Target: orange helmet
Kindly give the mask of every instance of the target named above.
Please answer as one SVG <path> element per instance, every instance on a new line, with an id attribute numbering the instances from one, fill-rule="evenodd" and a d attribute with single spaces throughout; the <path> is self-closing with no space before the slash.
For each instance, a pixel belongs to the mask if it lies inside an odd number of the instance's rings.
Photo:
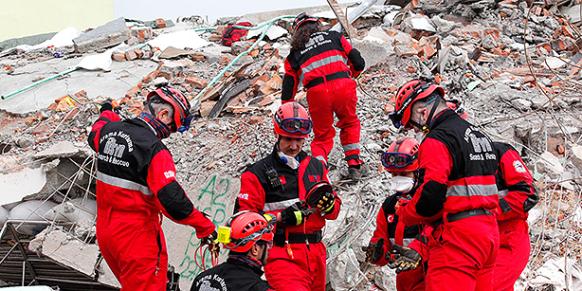
<path id="1" fill-rule="evenodd" d="M 460 100 L 456 99 L 451 99 L 453 100 L 447 100 L 446 103 L 449 108 L 450 109 L 456 112 L 462 119 L 467 120 L 468 120 L 469 116 L 467 112 L 465 110 Z"/>
<path id="2" fill-rule="evenodd" d="M 224 245 L 229 250 L 243 253 L 249 251 L 254 244 L 259 241 L 265 241 L 268 243 L 272 243 L 274 236 L 271 223 L 270 225 L 266 218 L 258 213 L 249 211 L 242 211 L 233 215 L 227 225 L 229 225 L 231 230 L 230 235 L 230 242 Z"/>
<path id="3" fill-rule="evenodd" d="M 417 101 L 427 98 L 432 95 L 433 92 L 438 92 L 442 98 L 445 96 L 445 92 L 443 88 L 429 81 L 421 79 L 415 79 L 406 83 L 399 88 L 396 95 L 396 102 L 394 111 L 389 116 L 396 128 L 403 126 L 406 128 L 410 128 L 409 120 L 410 121 L 412 105 Z"/>
<path id="4" fill-rule="evenodd" d="M 404 137 L 393 142 L 389 147 L 387 151 L 382 154 L 381 161 L 386 170 L 391 173 L 412 172 L 419 169 L 419 163 L 417 157 L 419 146 L 419 142 L 415 138 L 409 137 Z"/>
<path id="5" fill-rule="evenodd" d="M 312 122 L 305 108 L 296 102 L 289 102 L 280 106 L 273 118 L 274 130 L 276 134 L 283 136 L 294 138 L 307 138 L 311 132 L 312 128 Z"/>
<path id="6" fill-rule="evenodd" d="M 164 101 L 168 104 L 172 106 L 174 112 L 173 115 L 175 127 L 175 131 L 183 132 L 189 129 L 192 118 L 190 111 L 191 106 L 187 98 L 178 90 L 166 85 L 164 85 L 157 88 L 151 92 L 147 96 L 147 102 L 153 97 L 158 96 Z"/>

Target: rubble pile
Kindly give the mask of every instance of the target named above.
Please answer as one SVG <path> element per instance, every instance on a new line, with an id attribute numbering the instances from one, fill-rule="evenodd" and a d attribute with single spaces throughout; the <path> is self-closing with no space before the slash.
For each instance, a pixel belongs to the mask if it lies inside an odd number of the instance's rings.
<path id="1" fill-rule="evenodd" d="M 428 1 L 380 1 L 353 23 L 352 45 L 360 50 L 367 63 L 367 68 L 358 79 L 358 114 L 362 122 L 362 155 L 372 173 L 358 184 L 351 185 L 342 180 L 345 170 L 341 150 L 335 148 L 330 157 L 330 174 L 343 201 L 341 216 L 326 227 L 324 240 L 328 243 L 328 276 L 332 290 L 395 289 L 393 270 L 366 265 L 361 247 L 367 245 L 374 228 L 376 214 L 386 196 L 391 177 L 379 164 L 379 155 L 400 133 L 390 124 L 387 114 L 393 110 L 393 97 L 400 84 L 413 77 L 429 77 L 446 88 L 448 97 L 462 100 L 473 124 L 480 127 L 494 139 L 511 143 L 522 153 L 536 181 L 541 201 L 530 213 L 531 259 L 518 284 L 521 290 L 577 290 L 582 288 L 582 131 L 580 90 L 582 82 L 582 44 L 578 1 L 456 0 Z M 289 50 L 289 19 L 283 18 L 270 22 L 254 22 L 244 17 L 219 20 L 214 27 L 195 16 L 172 21 L 160 19 L 149 22 L 118 19 L 87 32 L 64 31 L 43 44 L 6 49 L 0 53 L 0 157 L 0 183 L 16 180 L 27 185 L 19 190 L 18 203 L 0 209 L 0 220 L 20 205 L 34 201 L 53 203 L 38 219 L 53 221 L 59 216 L 79 226 L 67 229 L 69 236 L 45 230 L 40 237 L 59 237 L 93 243 L 91 226 L 87 227 L 87 200 L 94 199 L 92 182 L 93 160 L 86 143 L 88 129 L 97 116 L 100 103 L 111 98 L 124 118 L 135 116 L 142 109 L 145 96 L 159 83 L 169 83 L 186 93 L 200 116 L 189 131 L 165 140 L 176 162 L 178 178 L 187 191 L 192 191 L 215 172 L 237 178 L 245 167 L 270 152 L 274 142 L 271 113 L 280 103 L 283 61 Z M 10 92 L 66 70 L 83 58 L 96 53 L 107 54 L 112 62 L 108 70 L 76 70 L 6 98 Z M 248 21 L 243 38 L 227 46 L 223 45 L 224 31 Z M 318 12 L 330 28 L 337 22 L 332 12 Z M 302 90 L 295 99 L 305 102 Z M 46 150 L 53 155 L 37 155 Z M 31 230 L 30 236 L 41 230 Z"/>

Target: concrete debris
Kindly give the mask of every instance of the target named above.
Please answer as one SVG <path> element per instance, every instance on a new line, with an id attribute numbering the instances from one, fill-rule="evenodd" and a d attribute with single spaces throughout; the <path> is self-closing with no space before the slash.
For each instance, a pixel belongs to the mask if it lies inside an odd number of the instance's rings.
<path id="1" fill-rule="evenodd" d="M 30 51 L 42 49 L 45 49 L 49 47 L 61 48 L 62 47 L 73 46 L 74 44 L 73 40 L 82 34 L 76 28 L 70 27 L 64 29 L 57 33 L 49 39 L 39 44 L 30 46 L 31 45 L 20 45 L 15 48 L 26 51 Z"/>
<path id="2" fill-rule="evenodd" d="M 288 31 L 280 26 L 276 25 L 272 25 L 267 31 L 265 35 L 268 40 L 274 41 L 288 34 Z M 256 38 L 260 36 L 260 34 L 264 31 L 261 29 L 257 29 L 255 30 L 249 30 L 247 35 L 247 39 Z"/>
<path id="3" fill-rule="evenodd" d="M 553 257 L 546 260 L 546 261 L 539 269 L 535 271 L 535 277 L 529 281 L 529 286 L 536 288 L 556 288 L 556 290 L 582 290 L 582 269 L 578 263 L 577 265 L 577 259 L 572 257 L 571 258 L 565 257 Z"/>
<path id="4" fill-rule="evenodd" d="M 0 174 L 0 205 L 5 205 L 21 201 L 25 197 L 32 194 L 35 194 L 41 191 L 47 182 L 46 173 L 44 167 L 30 168 L 27 167 L 20 170 L 4 174 Z"/>
<path id="5" fill-rule="evenodd" d="M 83 53 L 90 51 L 95 51 L 112 47 L 117 45 L 129 39 L 130 33 L 126 24 L 124 18 L 118 18 L 94 29 L 88 31 L 73 39 L 74 46 L 76 52 Z"/>
<path id="6" fill-rule="evenodd" d="M 564 172 L 564 168 L 561 163 L 560 159 L 551 153 L 546 151 L 540 155 L 540 159 L 537 164 L 540 172 L 545 173 L 554 177 L 558 177 Z"/>
<path id="7" fill-rule="evenodd" d="M 30 250 L 48 257 L 62 264 L 91 277 L 96 277 L 98 282 L 103 283 L 112 287 L 120 287 L 120 285 L 111 271 L 106 265 L 105 261 L 101 259 L 99 249 L 96 244 L 87 244 L 59 229 L 52 229 L 48 228 L 36 236 L 29 246 Z"/>
<path id="8" fill-rule="evenodd" d="M 8 217 L 9 220 L 41 222 L 46 220 L 52 208 L 57 204 L 51 201 L 33 200 L 29 201 L 26 201 L 19 204 L 10 210 Z M 27 235 L 36 235 L 48 225 L 43 224 L 27 223 L 25 222 L 15 228 L 17 232 Z"/>
<path id="9" fill-rule="evenodd" d="M 73 144 L 72 142 L 68 141 L 61 141 L 50 146 L 49 148 L 36 153 L 33 157 L 36 159 L 49 158 L 49 159 L 56 158 L 63 158 L 75 156 L 80 152 L 80 149 Z"/>
<path id="10" fill-rule="evenodd" d="M 169 47 L 180 49 L 197 49 L 205 46 L 209 44 L 206 40 L 202 39 L 195 31 L 189 30 L 179 31 L 160 35 L 147 43 L 151 46 L 159 48 L 162 51 Z"/>
<path id="11" fill-rule="evenodd" d="M 4 225 L 4 223 L 8 220 L 9 212 L 4 207 L 0 206 L 0 225 Z"/>

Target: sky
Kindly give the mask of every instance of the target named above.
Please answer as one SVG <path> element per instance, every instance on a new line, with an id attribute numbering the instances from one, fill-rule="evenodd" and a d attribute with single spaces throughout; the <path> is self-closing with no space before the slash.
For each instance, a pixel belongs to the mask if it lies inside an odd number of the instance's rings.
<path id="1" fill-rule="evenodd" d="M 180 16 L 189 16 L 196 15 L 207 16 L 211 22 L 220 17 L 229 16 L 237 16 L 249 13 L 304 7 L 327 5 L 327 0 L 115 0 L 114 5 L 115 16 L 145 20 L 149 20 L 161 17 L 174 19 Z M 339 0 L 340 3 L 353 2 L 355 0 Z M 165 5 L 158 5 L 161 3 Z"/>

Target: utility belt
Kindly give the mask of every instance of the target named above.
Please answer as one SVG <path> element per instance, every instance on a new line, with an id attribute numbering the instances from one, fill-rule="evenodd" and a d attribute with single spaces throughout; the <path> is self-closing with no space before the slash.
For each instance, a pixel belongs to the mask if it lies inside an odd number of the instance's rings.
<path id="1" fill-rule="evenodd" d="M 344 78 L 349 78 L 351 77 L 349 72 L 345 71 L 342 71 L 330 74 L 329 74 L 323 77 L 319 77 L 315 78 L 309 82 L 304 86 L 307 89 L 323 83 L 326 81 L 329 81 Z"/>
<path id="2" fill-rule="evenodd" d="M 282 247 L 287 242 L 291 244 L 304 243 L 308 242 L 309 243 L 316 243 L 321 242 L 323 236 L 322 231 L 318 231 L 311 233 L 306 234 L 302 233 L 291 233 L 285 234 L 285 230 L 278 229 L 275 234 L 273 242 L 274 245 Z"/>
<path id="3" fill-rule="evenodd" d="M 492 215 L 492 213 L 488 210 L 481 208 L 477 208 L 479 209 L 474 209 L 446 215 L 444 221 L 449 223 L 452 222 L 471 217 L 485 215 Z M 443 219 L 439 219 L 435 224 L 435 226 L 437 226 L 443 223 Z"/>

